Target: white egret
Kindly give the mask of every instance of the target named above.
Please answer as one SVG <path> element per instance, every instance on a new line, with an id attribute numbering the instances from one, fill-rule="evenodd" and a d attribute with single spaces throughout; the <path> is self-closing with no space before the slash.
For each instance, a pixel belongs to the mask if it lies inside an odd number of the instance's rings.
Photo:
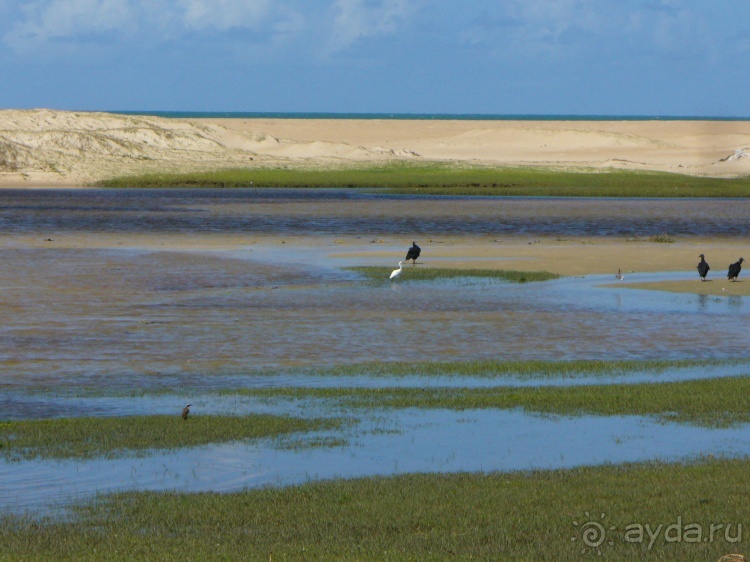
<path id="1" fill-rule="evenodd" d="M 391 280 L 399 276 L 402 272 L 402 266 L 403 262 L 399 261 L 398 263 L 399 267 L 398 269 L 392 271 L 390 275 Z"/>

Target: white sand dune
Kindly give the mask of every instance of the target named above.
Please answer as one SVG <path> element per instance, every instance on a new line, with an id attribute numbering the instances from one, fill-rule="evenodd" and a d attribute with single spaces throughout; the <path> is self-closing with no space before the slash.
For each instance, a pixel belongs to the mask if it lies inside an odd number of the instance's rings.
<path id="1" fill-rule="evenodd" d="M 262 119 L 179 119 L 39 109 L 41 110 L 0 110 L 0 185 L 56 186 L 85 185 L 108 177 L 160 171 L 190 171 L 237 167 L 318 167 L 392 161 L 438 161 L 469 165 L 548 167 L 558 169 L 617 169 L 654 170 L 719 177 L 750 175 L 750 121 L 489 121 Z"/>

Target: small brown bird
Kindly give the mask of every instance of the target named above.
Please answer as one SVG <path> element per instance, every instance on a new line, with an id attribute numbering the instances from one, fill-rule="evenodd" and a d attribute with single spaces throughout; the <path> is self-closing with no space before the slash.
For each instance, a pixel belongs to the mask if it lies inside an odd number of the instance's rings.
<path id="1" fill-rule="evenodd" d="M 190 409 L 191 404 L 189 403 L 183 408 L 182 413 L 182 418 L 183 420 L 187 420 L 190 412 L 189 407 Z"/>

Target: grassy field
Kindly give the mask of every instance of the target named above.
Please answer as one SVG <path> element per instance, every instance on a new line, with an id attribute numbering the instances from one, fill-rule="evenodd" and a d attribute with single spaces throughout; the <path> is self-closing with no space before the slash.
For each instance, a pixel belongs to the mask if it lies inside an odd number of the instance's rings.
<path id="1" fill-rule="evenodd" d="M 747 551 L 749 512 L 745 486 L 750 476 L 750 460 L 703 459 L 686 465 L 652 463 L 530 472 L 475 474 L 420 474 L 314 483 L 278 489 L 268 488 L 228 494 L 195 494 L 134 492 L 102 497 L 77 509 L 75 518 L 45 521 L 7 516 L 0 520 L 0 560 L 422 560 L 579 560 L 583 559 L 715 561 L 725 554 Z"/>
<path id="2" fill-rule="evenodd" d="M 521 408 L 530 412 L 561 415 L 641 415 L 656 416 L 664 421 L 688 423 L 712 427 L 725 427 L 733 424 L 750 422 L 750 376 L 741 376 L 679 382 L 563 386 L 464 388 L 302 388 L 298 387 L 232 390 L 227 392 L 266 398 L 318 399 L 330 400 L 344 408 L 387 408 L 474 409 L 495 408 L 502 409 Z"/>
<path id="3" fill-rule="evenodd" d="M 462 278 L 493 278 L 515 283 L 520 283 L 551 280 L 560 278 L 560 275 L 548 272 L 536 272 L 505 270 L 473 269 L 459 269 L 432 267 L 428 268 L 407 268 L 398 280 L 434 281 L 439 279 Z M 354 266 L 346 269 L 360 273 L 369 280 L 381 281 L 388 280 L 393 267 L 363 266 Z"/>
<path id="4" fill-rule="evenodd" d="M 233 169 L 200 173 L 172 174 L 155 174 L 114 178 L 96 184 L 102 187 L 196 187 L 219 188 L 248 187 L 289 187 L 330 188 L 335 187 L 384 188 L 397 193 L 453 195 L 512 196 L 621 197 L 750 197 L 750 178 L 728 179 L 706 178 L 667 173 L 623 171 L 591 172 L 554 171 L 528 168 L 457 167 L 444 164 L 407 164 L 399 163 L 362 168 L 306 169 Z"/>
<path id="5" fill-rule="evenodd" d="M 35 458 L 89 458 L 97 456 L 113 457 L 135 451 L 144 451 L 150 449 L 168 449 L 234 441 L 273 437 L 296 432 L 330 429 L 340 427 L 345 421 L 340 419 L 305 419 L 286 416 L 263 415 L 235 416 L 193 416 L 183 421 L 178 415 L 172 416 L 155 415 L 151 416 L 107 417 L 91 417 L 11 421 L 0 423 L 0 456 L 13 460 Z"/>

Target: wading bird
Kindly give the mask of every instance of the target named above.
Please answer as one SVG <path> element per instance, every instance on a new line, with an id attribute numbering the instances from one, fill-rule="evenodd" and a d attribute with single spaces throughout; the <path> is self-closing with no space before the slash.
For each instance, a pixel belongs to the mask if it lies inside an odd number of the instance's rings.
<path id="1" fill-rule="evenodd" d="M 399 260 L 398 265 L 399 263 L 399 268 L 391 272 L 390 277 L 391 280 L 397 277 L 401 274 L 402 270 L 402 266 L 403 262 Z"/>
<path id="2" fill-rule="evenodd" d="M 741 270 L 741 265 L 745 259 L 741 257 L 738 262 L 730 265 L 728 271 L 728 279 L 735 282 Z"/>
<path id="3" fill-rule="evenodd" d="M 412 247 L 408 251 L 406 257 L 404 261 L 413 260 L 413 266 L 416 262 L 416 260 L 420 255 L 421 249 L 414 241 Z"/>
<path id="4" fill-rule="evenodd" d="M 701 281 L 705 281 L 705 277 L 710 269 L 709 264 L 705 260 L 704 254 L 700 254 L 701 261 L 697 266 L 698 271 L 701 279 Z"/>
<path id="5" fill-rule="evenodd" d="M 183 409 L 182 412 L 182 418 L 183 420 L 187 420 L 190 412 L 189 409 L 191 405 L 189 402 Z"/>
<path id="6" fill-rule="evenodd" d="M 619 280 L 624 280 L 624 276 L 621 274 L 621 270 L 619 268 L 618 271 L 616 275 L 616 278 Z"/>

